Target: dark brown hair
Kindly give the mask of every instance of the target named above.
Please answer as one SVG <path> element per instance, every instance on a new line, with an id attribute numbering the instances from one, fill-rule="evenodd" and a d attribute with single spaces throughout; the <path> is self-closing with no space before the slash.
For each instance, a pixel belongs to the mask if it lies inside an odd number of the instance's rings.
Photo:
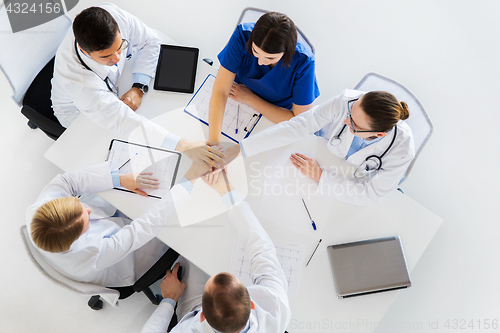
<path id="1" fill-rule="evenodd" d="M 373 91 L 365 94 L 360 100 L 360 106 L 365 113 L 370 119 L 371 128 L 376 131 L 386 132 L 395 126 L 399 120 L 406 120 L 409 116 L 409 111 L 408 106 L 404 101 L 399 102 L 393 94 L 383 91 Z"/>
<path id="2" fill-rule="evenodd" d="M 276 12 L 270 12 L 261 16 L 255 24 L 246 45 L 248 53 L 253 54 L 252 47 L 252 42 L 266 53 L 273 54 L 284 53 L 282 59 L 285 66 L 289 67 L 295 51 L 297 40 L 297 33 L 295 25 L 291 19 L 284 14 Z"/>
<path id="3" fill-rule="evenodd" d="M 57 253 L 65 252 L 69 250 L 72 243 L 79 238 L 83 230 L 84 224 L 81 218 L 83 211 L 82 206 L 78 198 L 73 197 L 65 197 L 51 200 L 38 208 L 33 217 L 31 223 L 31 237 L 36 246 L 41 249 L 48 252 Z"/>
<path id="4" fill-rule="evenodd" d="M 218 331 L 224 333 L 234 333 L 242 330 L 245 326 L 249 318 L 251 310 L 251 302 L 250 297 L 246 288 L 236 277 L 228 273 L 220 273 L 213 277 L 213 284 L 208 291 L 204 291 L 202 298 L 202 307 L 203 313 L 209 325 Z"/>
<path id="5" fill-rule="evenodd" d="M 118 25 L 114 18 L 105 10 L 99 7 L 91 7 L 84 10 L 75 17 L 73 24 L 73 32 L 76 40 L 80 47 L 87 52 L 90 53 L 107 49 L 111 47 L 116 38 L 117 33 L 119 30 Z"/>

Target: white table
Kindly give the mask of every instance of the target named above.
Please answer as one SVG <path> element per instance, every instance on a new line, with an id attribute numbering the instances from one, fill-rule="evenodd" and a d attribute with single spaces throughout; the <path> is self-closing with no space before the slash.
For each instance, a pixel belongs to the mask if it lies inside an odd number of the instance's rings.
<path id="1" fill-rule="evenodd" d="M 325 247 L 331 244 L 395 235 L 401 236 L 409 270 L 413 269 L 440 225 L 442 220 L 400 192 L 394 191 L 377 206 L 359 207 L 332 200 L 328 227 L 314 240 L 282 228 L 267 220 L 258 218 L 271 237 L 306 244 L 306 261 L 321 237 L 323 241 L 309 266 L 303 270 L 299 295 L 291 298 L 292 320 L 289 327 L 291 331 L 323 332 L 337 329 L 347 331 L 372 332 L 398 292 L 389 292 L 348 299 L 337 299 Z M 232 247 L 236 232 L 224 213 L 195 226 L 183 228 L 168 227 L 160 231 L 159 238 L 209 274 L 228 270 Z M 95 125 L 82 114 L 65 132 L 46 153 L 45 157 L 65 171 L 73 170 L 104 161 L 111 139 L 120 137 Z M 205 140 L 208 128 L 182 111 L 191 95 L 151 91 L 145 98 L 138 112 L 162 125 L 172 132 L 191 140 Z M 133 219 L 147 210 L 153 199 L 146 199 L 133 194 L 116 191 L 106 191 L 102 196 Z M 238 183 L 237 189 L 245 188 L 247 179 L 263 182 L 263 175 L 259 177 L 249 165 L 256 162 L 263 166 L 267 165 L 267 152 L 235 163 L 244 163 L 246 167 L 246 179 L 237 178 L 235 172 L 229 172 L 230 181 Z M 330 155 L 324 146 L 318 145 L 317 156 L 323 163 L 336 164 L 346 163 Z M 197 87 L 210 71 L 215 75 L 214 69 L 200 62 L 197 78 Z M 259 210 L 260 196 L 249 192 L 246 199 L 256 214 Z M 257 132 L 271 124 L 263 118 L 253 131 Z M 223 227 L 209 227 L 215 225 Z"/>

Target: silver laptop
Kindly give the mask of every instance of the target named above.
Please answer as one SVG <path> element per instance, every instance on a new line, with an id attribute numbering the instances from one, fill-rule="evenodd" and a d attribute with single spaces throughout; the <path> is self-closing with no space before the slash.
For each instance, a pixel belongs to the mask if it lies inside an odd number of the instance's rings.
<path id="1" fill-rule="evenodd" d="M 400 236 L 389 237 L 348 243 L 328 246 L 327 249 L 333 273 L 335 287 L 338 298 L 344 298 L 394 290 L 411 287 L 411 283 L 401 243 Z"/>

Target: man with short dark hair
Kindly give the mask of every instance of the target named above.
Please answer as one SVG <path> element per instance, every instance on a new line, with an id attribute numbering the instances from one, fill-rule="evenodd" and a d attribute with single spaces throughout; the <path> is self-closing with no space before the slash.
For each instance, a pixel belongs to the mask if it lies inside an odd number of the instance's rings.
<path id="1" fill-rule="evenodd" d="M 291 317 L 287 294 L 287 280 L 276 255 L 276 250 L 271 240 L 246 202 L 242 201 L 238 193 L 225 183 L 224 178 L 219 176 L 217 182 L 211 185 L 221 196 L 224 203 L 229 207 L 229 216 L 246 248 L 246 255 L 249 259 L 253 285 L 246 288 L 243 283 L 230 273 L 220 273 L 211 277 L 183 258 L 180 264 L 186 270 L 181 282 L 177 278 L 178 265 L 168 272 L 161 285 L 162 294 L 164 298 L 144 327 L 141 333 L 166 333 L 177 303 L 177 318 L 182 318 L 171 332 L 201 332 L 244 333 L 248 332 L 283 333 L 288 325 Z"/>
<path id="2" fill-rule="evenodd" d="M 63 126 L 67 127 L 82 113 L 86 114 L 90 119 L 100 126 L 127 137 L 134 133 L 147 133 L 146 144 L 184 152 L 190 159 L 211 164 L 210 156 L 220 163 L 221 161 L 217 155 L 223 156 L 217 149 L 210 149 L 204 142 L 193 142 L 180 138 L 135 112 L 141 104 L 143 96 L 148 92 L 150 81 L 155 72 L 160 48 L 160 41 L 155 31 L 148 27 L 137 18 L 113 4 L 104 3 L 83 10 L 75 19 L 73 25 L 73 32 L 69 32 L 57 51 L 52 82 L 52 105 L 55 115 Z M 120 97 L 116 84 L 126 64 L 132 57 L 136 58 L 133 64 L 134 83 L 131 88 Z"/>

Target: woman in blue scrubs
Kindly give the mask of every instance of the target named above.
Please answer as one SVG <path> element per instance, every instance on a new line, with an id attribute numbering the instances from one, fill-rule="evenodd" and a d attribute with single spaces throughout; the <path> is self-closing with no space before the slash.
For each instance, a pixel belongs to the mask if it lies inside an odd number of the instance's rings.
<path id="1" fill-rule="evenodd" d="M 214 144 L 220 142 L 221 130 L 225 106 L 228 97 L 253 107 L 274 123 L 288 120 L 294 116 L 311 109 L 313 101 L 320 95 L 316 80 L 314 55 L 308 45 L 297 41 L 297 32 L 293 21 L 283 14 L 274 12 L 264 14 L 256 23 L 247 23 L 239 25 L 234 32 L 225 48 L 218 55 L 221 66 L 216 77 L 210 102 L 209 111 L 209 143 Z"/>

